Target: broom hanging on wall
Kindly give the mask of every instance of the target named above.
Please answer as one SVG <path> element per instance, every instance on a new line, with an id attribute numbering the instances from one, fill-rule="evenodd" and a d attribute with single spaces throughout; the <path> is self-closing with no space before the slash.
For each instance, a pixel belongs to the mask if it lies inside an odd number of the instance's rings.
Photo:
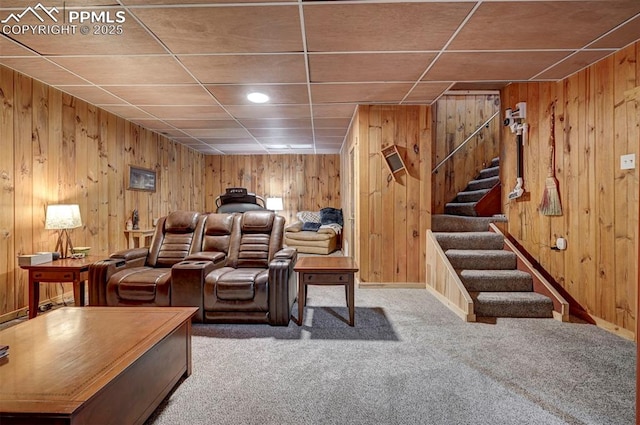
<path id="1" fill-rule="evenodd" d="M 539 209 L 542 214 L 548 216 L 557 216 L 562 215 L 562 209 L 558 189 L 558 182 L 555 176 L 555 102 L 551 107 L 551 134 L 549 140 L 549 149 L 550 153 L 549 162 L 548 175 L 545 181 L 545 185 L 542 200 Z"/>

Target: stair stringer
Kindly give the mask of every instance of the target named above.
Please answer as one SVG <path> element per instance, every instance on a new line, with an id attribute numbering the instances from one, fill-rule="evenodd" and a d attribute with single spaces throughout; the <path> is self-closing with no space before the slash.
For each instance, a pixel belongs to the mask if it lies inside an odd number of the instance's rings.
<path id="1" fill-rule="evenodd" d="M 501 185 L 502 184 L 498 183 L 478 201 L 475 206 L 476 215 L 479 217 L 490 217 L 496 214 L 500 214 L 502 212 L 501 197 Z"/>
<path id="2" fill-rule="evenodd" d="M 527 272 L 533 277 L 533 286 L 534 292 L 539 293 L 548 297 L 552 300 L 554 308 L 553 313 L 554 319 L 564 322 L 569 322 L 569 304 L 553 286 L 533 265 L 526 257 L 502 232 L 494 223 L 489 223 L 489 231 L 500 234 L 504 240 L 504 249 L 513 252 L 516 256 L 517 260 L 517 269 L 523 271 Z"/>
<path id="3" fill-rule="evenodd" d="M 466 322 L 476 322 L 473 300 L 433 234 L 431 229 L 427 230 L 426 253 L 426 289 L 453 312 Z"/>

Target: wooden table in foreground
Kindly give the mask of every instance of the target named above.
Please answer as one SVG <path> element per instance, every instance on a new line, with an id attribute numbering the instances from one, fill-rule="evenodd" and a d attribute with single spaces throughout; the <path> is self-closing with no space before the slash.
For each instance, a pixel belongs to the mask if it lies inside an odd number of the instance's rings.
<path id="1" fill-rule="evenodd" d="M 85 283 L 88 278 L 88 270 L 90 265 L 99 260 L 105 259 L 104 257 L 94 256 L 86 256 L 88 257 L 78 259 L 66 258 L 40 264 L 28 266 L 24 265 L 20 267 L 29 271 L 29 320 L 37 316 L 40 296 L 40 283 L 49 282 L 49 283 L 72 282 L 73 284 L 74 299 L 75 305 L 83 306 L 85 303 Z"/>
<path id="2" fill-rule="evenodd" d="M 183 376 L 189 376 L 191 372 L 191 318 L 198 309 L 190 307 L 67 307 L 49 312 L 0 332 L 0 345 L 9 345 L 9 357 L 0 360 L 0 424 L 142 424 Z"/>
<path id="3" fill-rule="evenodd" d="M 306 306 L 307 294 L 307 285 L 345 285 L 346 300 L 349 311 L 349 325 L 354 326 L 355 307 L 354 294 L 354 273 L 359 270 L 357 265 L 352 257 L 317 257 L 305 257 L 299 258 L 293 270 L 299 273 L 298 280 L 298 325 L 302 325 L 303 321 L 304 306 Z"/>

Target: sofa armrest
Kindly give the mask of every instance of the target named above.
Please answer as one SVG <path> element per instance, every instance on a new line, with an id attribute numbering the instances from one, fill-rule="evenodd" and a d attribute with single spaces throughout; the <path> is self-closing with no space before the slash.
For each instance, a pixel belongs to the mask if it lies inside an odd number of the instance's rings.
<path id="1" fill-rule="evenodd" d="M 286 232 L 299 232 L 303 229 L 302 228 L 303 223 L 299 221 L 286 226 L 284 230 Z"/>
<path id="2" fill-rule="evenodd" d="M 88 274 L 89 296 L 89 305 L 96 306 L 107 306 L 106 295 L 106 288 L 108 280 L 114 273 L 127 267 L 125 259 L 113 258 L 103 260 L 97 261 L 89 266 Z"/>
<path id="3" fill-rule="evenodd" d="M 108 257 L 111 259 L 122 260 L 126 261 L 127 267 L 140 267 L 145 265 L 149 253 L 149 249 L 145 247 L 140 248 L 136 248 L 118 251 L 113 253 Z"/>
<path id="4" fill-rule="evenodd" d="M 204 287 L 205 277 L 213 270 L 223 265 L 224 261 L 215 264 L 210 260 L 185 260 L 174 265 L 171 269 L 170 296 L 171 297 L 170 306 L 183 306 L 198 307 L 198 310 L 193 317 L 193 321 L 203 322 L 204 318 Z"/>
<path id="5" fill-rule="evenodd" d="M 275 259 L 288 259 L 292 260 L 294 264 L 297 259 L 297 249 L 294 247 L 285 247 L 275 253 L 274 258 Z"/>
<path id="6" fill-rule="evenodd" d="M 224 252 L 210 251 L 201 251 L 203 252 L 198 252 L 190 255 L 185 258 L 185 261 L 210 261 L 217 265 L 223 263 L 226 259 L 226 255 Z"/>
<path id="7" fill-rule="evenodd" d="M 293 256 L 289 258 L 281 257 L 276 257 L 270 262 L 269 267 L 269 324 L 279 326 L 287 326 L 290 320 L 292 308 L 297 296 L 297 274 L 293 270 L 297 257 L 297 249 L 285 249 L 279 252 L 286 250 Z"/>

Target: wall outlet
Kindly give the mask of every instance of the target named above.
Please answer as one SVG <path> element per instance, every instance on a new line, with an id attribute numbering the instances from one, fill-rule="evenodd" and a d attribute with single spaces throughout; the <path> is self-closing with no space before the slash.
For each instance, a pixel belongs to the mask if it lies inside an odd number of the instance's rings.
<path id="1" fill-rule="evenodd" d="M 621 170 L 635 169 L 635 154 L 628 154 L 626 155 L 621 155 L 620 160 L 620 166 Z"/>

